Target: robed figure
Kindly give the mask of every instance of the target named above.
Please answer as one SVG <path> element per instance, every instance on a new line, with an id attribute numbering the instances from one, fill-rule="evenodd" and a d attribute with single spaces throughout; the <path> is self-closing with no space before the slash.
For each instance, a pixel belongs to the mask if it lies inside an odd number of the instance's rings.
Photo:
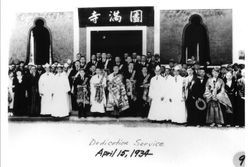
<path id="1" fill-rule="evenodd" d="M 211 125 L 212 126 L 216 125 L 220 126 L 225 123 L 224 122 L 223 112 L 222 109 L 224 109 L 224 111 L 228 113 L 232 113 L 232 105 L 229 98 L 225 91 L 225 85 L 222 79 L 218 78 L 219 72 L 219 70 L 215 68 L 212 72 L 213 77 L 208 79 L 207 83 L 206 84 L 206 90 L 204 94 L 204 98 L 205 97 L 208 104 L 207 110 L 206 123 Z"/>
<path id="2" fill-rule="evenodd" d="M 50 68 L 49 64 L 46 64 L 45 67 L 46 72 L 43 74 L 41 76 L 38 82 L 39 88 L 39 93 L 41 97 L 41 115 L 51 115 L 52 111 L 52 90 L 54 86 L 55 86 L 53 82 L 54 76 L 55 75 L 50 72 Z"/>
<path id="3" fill-rule="evenodd" d="M 27 51 L 26 64 L 30 63 L 30 62 L 37 65 L 43 65 L 47 63 L 52 64 L 53 60 L 52 53 L 52 44 L 51 35 L 49 31 L 44 25 L 45 24 L 43 20 L 41 19 L 37 19 L 35 22 L 35 26 L 29 31 L 28 42 Z"/>
<path id="4" fill-rule="evenodd" d="M 62 66 L 58 65 L 57 68 L 58 73 L 54 76 L 54 81 L 53 79 L 54 85 L 54 86 L 52 90 L 53 95 L 52 106 L 53 110 L 51 114 L 54 117 L 64 117 L 69 116 L 70 110 L 69 96 L 70 88 L 68 77 L 62 73 Z"/>
<path id="5" fill-rule="evenodd" d="M 170 98 L 173 106 L 171 109 L 170 114 L 171 118 L 170 118 L 172 122 L 179 123 L 186 123 L 187 121 L 187 113 L 185 105 L 185 79 L 179 75 L 180 66 L 176 66 L 174 69 L 174 76 L 172 79 L 171 87 L 172 87 L 171 91 L 169 91 L 170 95 Z"/>
<path id="6" fill-rule="evenodd" d="M 106 99 L 105 93 L 106 81 L 106 76 L 103 74 L 102 73 L 100 68 L 97 68 L 96 71 L 96 75 L 92 76 L 91 80 L 90 81 L 90 90 L 91 94 L 90 95 L 90 99 L 91 107 L 90 112 L 95 113 L 105 113 Z"/>
<path id="7" fill-rule="evenodd" d="M 113 68 L 114 72 L 109 75 L 108 78 L 108 92 L 109 90 L 107 105 L 107 111 L 113 111 L 115 116 L 119 116 L 120 112 L 127 110 L 129 107 L 129 103 L 125 86 L 123 83 L 123 77 L 122 75 L 118 73 L 119 69 L 118 66 L 114 66 Z"/>
<path id="8" fill-rule="evenodd" d="M 158 65 L 155 70 L 156 75 L 150 80 L 149 94 L 148 95 L 151 100 L 151 104 L 149 112 L 148 117 L 149 120 L 158 121 L 162 121 L 166 119 L 165 113 L 166 113 L 167 108 L 165 108 L 164 101 L 164 91 L 162 91 L 164 86 L 164 79 L 160 74 L 160 68 Z"/>
<path id="9" fill-rule="evenodd" d="M 73 83 L 73 88 L 72 93 L 75 95 L 78 109 L 78 117 L 86 117 L 89 112 L 90 108 L 90 100 L 89 83 L 89 78 L 86 73 L 84 69 L 81 68 L 79 71 L 79 73 Z"/>

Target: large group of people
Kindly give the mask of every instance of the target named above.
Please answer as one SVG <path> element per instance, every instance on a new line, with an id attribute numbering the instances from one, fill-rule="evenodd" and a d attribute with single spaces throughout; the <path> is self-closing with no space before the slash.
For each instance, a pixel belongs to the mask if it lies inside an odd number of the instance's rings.
<path id="1" fill-rule="evenodd" d="M 212 68 L 201 66 L 196 62 L 185 64 L 179 64 L 172 59 L 166 65 L 160 64 L 160 55 L 148 53 L 145 55 L 131 54 L 125 53 L 121 56 L 113 56 L 108 53 L 97 53 L 92 55 L 88 63 L 84 55 L 77 54 L 75 61 L 68 60 L 62 64 L 55 62 L 53 64 L 35 65 L 31 63 L 27 64 L 21 61 L 17 63 L 11 63 L 9 67 L 9 82 L 8 93 L 9 111 L 10 115 L 19 116 L 41 116 L 66 117 L 70 115 L 72 111 L 78 111 L 78 116 L 81 117 L 97 116 L 124 117 L 128 116 L 148 118 L 151 122 L 169 122 L 194 126 L 232 126 L 243 127 L 245 124 L 244 118 L 245 108 L 245 72 L 243 64 L 231 64 L 216 66 Z"/>

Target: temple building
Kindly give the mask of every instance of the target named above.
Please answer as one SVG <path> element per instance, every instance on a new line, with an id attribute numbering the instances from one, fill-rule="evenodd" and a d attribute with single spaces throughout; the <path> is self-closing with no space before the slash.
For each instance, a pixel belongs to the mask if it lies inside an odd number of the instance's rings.
<path id="1" fill-rule="evenodd" d="M 15 22 L 10 41 L 9 58 L 9 62 L 20 60 L 30 63 L 39 64 L 52 63 L 56 61 L 63 63 L 70 59 L 75 60 L 77 53 L 85 54 L 88 61 L 91 55 L 104 52 L 109 53 L 114 56 L 123 56 L 124 52 L 130 54 L 135 53 L 141 55 L 145 55 L 149 52 L 153 54 L 160 54 L 161 63 L 167 64 L 171 58 L 180 63 L 186 63 L 190 60 L 198 61 L 202 64 L 217 65 L 231 63 L 236 60 L 233 55 L 233 51 L 232 22 L 232 9 L 198 9 L 172 10 L 162 9 L 158 6 L 121 6 L 119 7 L 76 7 L 72 11 L 25 13 L 17 13 Z"/>

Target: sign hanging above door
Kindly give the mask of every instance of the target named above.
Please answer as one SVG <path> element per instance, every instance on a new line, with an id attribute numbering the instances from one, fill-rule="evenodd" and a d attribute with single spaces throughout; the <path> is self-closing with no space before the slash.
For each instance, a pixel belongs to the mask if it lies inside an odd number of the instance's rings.
<path id="1" fill-rule="evenodd" d="M 80 8 L 78 9 L 79 19 L 79 27 L 96 26 L 153 26 L 154 24 L 154 8 L 152 7 L 105 7 L 101 8 Z"/>

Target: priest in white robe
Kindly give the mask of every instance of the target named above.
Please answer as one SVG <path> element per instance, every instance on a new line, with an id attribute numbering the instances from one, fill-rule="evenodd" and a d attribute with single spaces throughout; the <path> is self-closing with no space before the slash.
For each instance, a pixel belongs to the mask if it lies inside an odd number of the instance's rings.
<path id="1" fill-rule="evenodd" d="M 57 67 L 57 73 L 54 78 L 54 84 L 52 92 L 53 92 L 53 103 L 52 105 L 53 111 L 51 115 L 54 117 L 64 117 L 69 116 L 70 111 L 69 102 L 69 97 L 70 87 L 68 77 L 64 74 L 63 73 L 63 66 L 59 64 Z"/>
<path id="2" fill-rule="evenodd" d="M 166 70 L 164 76 L 163 86 L 161 91 L 163 92 L 164 96 L 164 106 L 165 110 L 164 115 L 165 120 L 170 121 L 171 121 L 171 112 L 174 108 L 172 101 L 171 93 L 175 91 L 172 89 L 173 77 L 170 73 L 170 66 L 168 65 L 164 67 L 166 68 Z"/>
<path id="3" fill-rule="evenodd" d="M 151 80 L 150 82 L 149 93 L 148 95 L 151 100 L 151 104 L 148 116 L 148 119 L 154 121 L 164 121 L 165 119 L 165 113 L 167 109 L 164 106 L 164 91 L 161 90 L 163 90 L 164 82 L 164 78 L 160 75 L 161 69 L 159 66 L 156 66 L 155 70 L 155 74 L 156 74 Z"/>
<path id="4" fill-rule="evenodd" d="M 174 76 L 172 80 L 171 86 L 170 97 L 172 102 L 172 106 L 170 114 L 171 116 L 171 118 L 170 118 L 172 122 L 177 123 L 183 124 L 187 122 L 187 115 L 185 103 L 185 79 L 179 75 L 180 66 L 178 65 L 174 67 Z"/>
<path id="5" fill-rule="evenodd" d="M 101 68 L 97 66 L 96 70 L 96 74 L 93 76 L 92 77 L 90 81 L 90 90 L 91 94 L 90 95 L 90 99 L 91 107 L 90 112 L 95 113 L 105 113 L 106 102 L 105 91 L 104 91 L 106 86 L 106 82 L 107 80 L 105 74 L 104 75 Z"/>
<path id="6" fill-rule="evenodd" d="M 41 115 L 51 115 L 52 111 L 53 111 L 51 105 L 52 107 L 52 90 L 54 86 L 52 80 L 53 82 L 54 76 L 55 75 L 50 72 L 50 66 L 49 64 L 45 64 L 44 67 L 46 72 L 43 74 L 41 76 L 38 83 L 39 85 L 39 93 L 41 97 Z"/>

